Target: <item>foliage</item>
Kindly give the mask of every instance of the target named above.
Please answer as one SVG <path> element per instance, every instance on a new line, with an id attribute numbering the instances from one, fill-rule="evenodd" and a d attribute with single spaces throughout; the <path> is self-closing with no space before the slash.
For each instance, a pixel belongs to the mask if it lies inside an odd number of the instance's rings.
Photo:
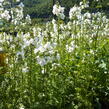
<path id="1" fill-rule="evenodd" d="M 52 1 L 50 0 L 45 0 L 47 1 L 43 0 L 36 0 L 38 1 L 34 0 L 29 1 L 31 0 L 24 0 L 23 3 L 25 4 L 25 8 L 23 9 L 25 9 L 25 13 L 31 15 L 32 18 L 37 18 L 35 17 L 43 18 L 50 17 L 51 16 L 52 8 Z"/>
<path id="2" fill-rule="evenodd" d="M 27 14 L 31 15 L 32 18 L 37 18 L 35 17 L 39 18 L 37 17 L 42 18 L 46 18 L 52 16 L 52 10 L 53 4 L 53 0 L 28 0 L 23 0 L 23 2 L 25 5 L 25 14 Z M 65 12 L 68 16 L 68 13 L 71 7 L 72 7 L 76 4 L 78 4 L 82 1 L 89 1 L 90 6 L 88 10 L 92 11 L 90 10 L 92 10 L 96 12 L 97 10 L 101 10 L 102 9 L 104 11 L 108 10 L 109 1 L 107 0 L 54 0 L 55 1 L 60 1 L 60 4 L 65 7 Z"/>
<path id="3" fill-rule="evenodd" d="M 69 16 L 69 21 L 65 22 L 60 16 L 64 14 L 64 10 L 62 11 L 63 8 L 59 5 L 53 8 L 54 12 L 58 18 L 51 21 L 47 22 L 43 25 L 37 24 L 33 26 L 26 25 L 22 26 L 18 26 L 18 30 L 16 35 L 4 32 L 0 32 L 0 51 L 7 51 L 2 53 L 2 55 L 0 54 L 0 101 L 0 109 L 62 109 L 98 109 L 102 108 L 107 109 L 109 108 L 108 102 L 109 102 L 109 44 L 109 20 L 104 13 L 96 12 L 98 13 L 90 13 L 87 11 L 86 13 L 82 13 L 82 9 L 88 7 L 88 4 L 80 3 L 79 7 L 75 5 L 74 7 L 70 9 Z M 3 72 L 2 68 L 6 68 L 5 72 Z M 15 28 L 10 31 L 15 32 Z"/>

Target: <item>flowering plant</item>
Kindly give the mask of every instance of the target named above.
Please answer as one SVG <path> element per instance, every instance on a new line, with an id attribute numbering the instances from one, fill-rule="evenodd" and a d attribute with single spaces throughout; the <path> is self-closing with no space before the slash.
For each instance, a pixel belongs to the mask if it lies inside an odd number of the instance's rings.
<path id="1" fill-rule="evenodd" d="M 8 61 L 7 59 L 5 64 L 8 64 L 8 69 L 4 75 L 0 73 L 0 109 L 14 109 L 12 108 L 21 109 L 54 109 L 52 108 L 59 109 L 92 109 L 96 107 L 101 109 L 105 103 L 108 107 L 109 89 L 109 37 L 108 39 L 109 33 L 109 20 L 104 13 L 99 12 L 95 13 L 89 13 L 88 11 L 82 14 L 82 10 L 89 5 L 80 3 L 80 5 L 76 5 L 70 10 L 69 15 L 69 21 L 65 23 L 63 22 L 59 23 L 60 18 L 60 14 L 64 15 L 64 8 L 58 5 L 54 5 L 53 9 L 53 13 L 59 18 L 58 20 L 54 19 L 42 25 L 37 24 L 34 26 L 28 26 L 30 29 L 24 32 L 19 30 L 16 35 L 11 34 L 4 32 L 0 32 L 0 49 L 8 51 L 9 55 Z M 19 18 L 22 22 L 23 15 Z M 1 58 L 4 57 L 0 57 L 0 64 L 2 63 Z M 19 28 L 21 26 L 16 26 Z M 29 16 L 26 17 L 29 19 Z"/>
<path id="2" fill-rule="evenodd" d="M 65 18 L 64 11 L 65 8 L 60 6 L 61 5 L 55 4 L 53 7 L 53 11 L 52 11 L 54 15 L 58 16 L 59 18 L 64 19 Z"/>
<path id="3" fill-rule="evenodd" d="M 22 2 L 20 3 L 19 4 L 20 0 L 6 1 L 8 0 L 1 0 L 0 3 L 0 24 L 3 29 L 3 26 L 5 26 L 4 28 L 8 27 L 7 26 L 12 27 L 10 26 L 14 26 L 14 29 L 18 28 L 17 27 L 17 25 L 22 25 L 22 26 L 27 24 L 31 24 L 31 19 L 29 15 L 26 16 L 24 20 L 24 14 L 23 13 L 24 9 L 23 11 L 24 4 Z M 17 3 L 19 5 L 16 5 Z M 16 1 L 16 4 L 15 3 Z"/>

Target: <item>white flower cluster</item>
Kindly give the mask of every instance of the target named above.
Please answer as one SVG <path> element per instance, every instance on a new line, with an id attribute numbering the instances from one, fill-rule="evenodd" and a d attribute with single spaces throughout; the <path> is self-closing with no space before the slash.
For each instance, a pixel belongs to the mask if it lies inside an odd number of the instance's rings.
<path id="1" fill-rule="evenodd" d="M 23 12 L 23 8 L 21 7 L 20 6 L 18 10 L 18 8 L 13 8 L 11 12 L 12 19 L 12 23 L 16 25 L 20 23 L 20 22 L 24 17 Z"/>
<path id="2" fill-rule="evenodd" d="M 60 5 L 55 4 L 53 7 L 53 11 L 52 11 L 54 15 L 58 16 L 59 18 L 64 19 L 65 18 L 64 11 L 65 8 L 60 6 Z"/>
<path id="3" fill-rule="evenodd" d="M 73 41 L 69 44 L 71 45 L 66 45 L 66 50 L 71 53 L 72 52 L 74 51 L 75 47 L 74 41 Z"/>
<path id="4" fill-rule="evenodd" d="M 69 16 L 70 19 L 74 19 L 76 18 L 74 17 L 79 18 L 81 13 L 81 8 L 77 6 L 74 6 L 74 7 L 70 9 Z"/>
<path id="5" fill-rule="evenodd" d="M 4 19 L 8 21 L 11 17 L 8 10 L 5 10 L 4 12 L 0 14 L 0 19 Z"/>
<path id="6" fill-rule="evenodd" d="M 69 14 L 69 18 L 72 19 L 81 19 L 81 13 L 82 9 L 89 7 L 88 2 L 84 4 L 82 3 L 84 2 L 80 2 L 80 6 L 76 6 L 76 5 L 70 9 Z"/>
<path id="7" fill-rule="evenodd" d="M 18 5 L 13 7 L 9 7 L 6 8 L 5 6 L 5 9 L 3 3 L 7 2 L 10 6 L 11 6 L 12 3 L 7 0 L 1 0 L 0 3 L 0 19 L 3 23 L 3 21 L 6 22 L 3 20 L 7 20 L 6 21 L 15 25 L 23 24 L 22 25 L 24 24 L 22 23 L 26 23 L 30 24 L 31 23 L 31 19 L 29 15 L 27 15 L 26 19 L 25 17 L 25 22 L 23 22 L 24 17 L 23 10 L 24 4 L 22 2 Z M 20 0 L 16 0 L 15 2 L 20 2 Z"/>
<path id="8" fill-rule="evenodd" d="M 16 61 L 19 62 L 19 56 L 23 61 L 28 60 L 25 58 L 30 58 L 30 49 L 32 46 L 32 51 L 33 57 L 32 57 L 35 61 L 36 62 L 35 65 L 39 65 L 42 67 L 50 63 L 54 63 L 60 61 L 61 57 L 62 59 L 61 55 L 64 53 L 74 53 L 72 52 L 76 50 L 74 49 L 78 49 L 78 46 L 75 41 L 77 38 L 84 37 L 88 37 L 88 42 L 91 43 L 91 37 L 96 37 L 96 35 L 101 36 L 108 36 L 109 34 L 109 20 L 106 16 L 99 12 L 90 14 L 92 13 L 87 12 L 83 14 L 81 14 L 81 8 L 76 6 L 74 6 L 71 10 L 71 20 L 73 16 L 72 12 L 73 13 L 76 15 L 81 16 L 81 19 L 80 17 L 76 17 L 79 19 L 74 19 L 65 24 L 65 23 L 58 24 L 58 22 L 57 21 L 53 19 L 51 22 L 47 22 L 45 26 L 41 28 L 38 26 L 34 26 L 36 27 L 30 28 L 31 32 L 24 33 L 22 32 L 18 32 L 17 36 L 13 38 L 11 35 L 4 33 L 0 33 L 0 48 L 1 50 L 5 48 L 4 45 L 8 45 L 8 48 L 10 51 L 15 50 L 16 57 Z M 28 66 L 24 66 L 22 69 L 23 72 L 28 72 Z M 57 16 L 57 10 L 55 10 L 59 8 L 55 8 L 54 14 L 55 13 Z M 30 17 L 28 15 L 26 19 L 28 19 L 29 21 Z M 58 51 L 62 48 L 63 52 Z M 63 7 L 61 12 L 65 12 L 64 11 Z"/>
<path id="9" fill-rule="evenodd" d="M 38 64 L 43 67 L 43 66 L 56 60 L 56 59 L 59 60 L 60 58 L 59 54 L 55 52 L 58 52 L 55 50 L 57 45 L 56 41 L 54 36 L 53 36 L 54 38 L 52 38 L 52 41 L 48 41 L 46 42 L 44 41 L 47 36 L 48 31 L 47 29 L 50 27 L 46 28 L 46 30 L 44 31 L 42 32 L 41 28 L 35 28 L 34 26 L 33 31 L 34 35 L 32 38 L 29 32 L 25 34 L 21 33 L 18 33 L 16 37 L 13 39 L 15 40 L 11 39 L 11 43 L 12 42 L 14 41 L 15 45 L 11 46 L 10 49 L 10 50 L 12 49 L 16 49 L 14 48 L 19 47 L 19 49 L 20 50 L 16 51 L 16 59 L 18 62 L 19 58 L 19 57 L 23 59 L 21 60 L 25 60 L 26 58 L 26 49 L 28 52 L 29 47 L 33 46 L 34 47 L 33 51 L 35 56 L 35 58 L 37 62 L 37 64 Z M 25 67 L 21 70 L 23 70 L 23 73 L 27 67 Z M 9 39 L 8 38 L 7 43 L 9 43 Z M 6 41 L 7 40 L 4 40 L 4 44 Z M 44 57 L 43 55 L 44 53 Z"/>

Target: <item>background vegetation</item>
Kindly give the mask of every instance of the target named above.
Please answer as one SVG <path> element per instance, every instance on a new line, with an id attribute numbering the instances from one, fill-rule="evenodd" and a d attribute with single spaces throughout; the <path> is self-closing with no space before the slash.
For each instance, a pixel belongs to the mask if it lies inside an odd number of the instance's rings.
<path id="1" fill-rule="evenodd" d="M 25 14 L 29 14 L 32 18 L 47 18 L 52 16 L 52 10 L 53 4 L 53 0 L 23 0 L 22 1 L 25 5 L 25 9 L 24 7 L 25 11 L 24 10 Z M 104 11 L 109 10 L 109 1 L 107 0 L 100 0 L 99 2 L 94 0 L 89 0 L 89 4 L 90 4 L 89 10 L 92 10 L 96 12 L 97 10 L 101 10 Z M 78 3 L 82 1 L 83 0 L 57 0 L 58 1 L 59 1 L 62 7 L 63 5 L 66 9 L 66 13 L 68 16 L 68 13 L 71 7 L 72 7 L 76 4 L 80 4 Z M 56 0 L 54 0 L 55 2 Z"/>

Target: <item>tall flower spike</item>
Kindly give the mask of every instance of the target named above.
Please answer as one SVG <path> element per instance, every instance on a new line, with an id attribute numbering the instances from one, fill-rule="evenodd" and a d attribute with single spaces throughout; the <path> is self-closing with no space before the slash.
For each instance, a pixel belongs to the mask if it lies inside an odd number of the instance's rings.
<path id="1" fill-rule="evenodd" d="M 60 6 L 60 5 L 55 4 L 53 7 L 53 11 L 52 11 L 54 15 L 55 15 L 60 18 L 63 19 L 65 18 L 64 11 L 65 8 Z"/>

